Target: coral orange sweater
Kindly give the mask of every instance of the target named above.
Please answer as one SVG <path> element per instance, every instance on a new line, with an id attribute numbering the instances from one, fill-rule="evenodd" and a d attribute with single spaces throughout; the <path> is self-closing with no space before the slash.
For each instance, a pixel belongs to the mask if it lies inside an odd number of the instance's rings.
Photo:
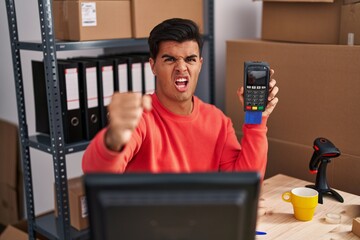
<path id="1" fill-rule="evenodd" d="M 134 172 L 151 172 L 155 173 L 184 172 L 243 171 L 257 171 L 264 177 L 267 160 L 268 143 L 266 135 L 267 129 L 266 124 L 267 118 L 263 117 L 261 125 L 243 124 L 243 137 L 240 144 L 237 139 L 231 120 L 214 106 L 203 102 L 198 98 L 194 96 L 194 108 L 192 114 L 185 116 L 177 115 L 172 113 L 162 106 L 155 93 L 152 98 L 153 109 L 148 112 L 144 112 L 138 126 L 134 132 L 130 141 L 121 152 L 110 151 L 104 144 L 104 136 L 106 129 L 101 130 L 90 143 L 83 156 L 82 168 L 85 173 L 92 172 L 109 172 L 113 173 Z"/>

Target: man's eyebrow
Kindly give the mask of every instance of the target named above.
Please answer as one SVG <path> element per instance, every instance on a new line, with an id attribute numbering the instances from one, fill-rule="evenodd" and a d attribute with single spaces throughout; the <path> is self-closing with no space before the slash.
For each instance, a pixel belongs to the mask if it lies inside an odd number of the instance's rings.
<path id="1" fill-rule="evenodd" d="M 176 57 L 166 54 L 165 54 L 160 57 L 162 58 L 170 58 L 168 57 L 173 58 L 174 58 Z M 196 57 L 194 58 L 198 57 L 196 54 L 193 54 L 188 56 L 184 57 L 186 58 L 193 58 Z"/>
<path id="2" fill-rule="evenodd" d="M 193 58 L 196 57 L 194 58 L 198 57 L 196 54 L 193 54 L 187 57 L 188 58 Z"/>
<path id="3" fill-rule="evenodd" d="M 168 57 L 173 58 L 175 58 L 173 56 L 166 54 L 165 54 L 160 57 L 162 58 L 170 58 Z"/>

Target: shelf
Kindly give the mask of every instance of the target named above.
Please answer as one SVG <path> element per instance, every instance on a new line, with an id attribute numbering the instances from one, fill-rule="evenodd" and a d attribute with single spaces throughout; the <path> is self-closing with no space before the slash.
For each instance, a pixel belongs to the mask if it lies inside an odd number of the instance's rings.
<path id="1" fill-rule="evenodd" d="M 131 38 L 129 39 L 115 39 L 107 40 L 85 41 L 55 41 L 56 51 L 63 51 L 80 50 L 93 49 L 106 48 L 110 48 L 134 46 L 147 46 L 147 39 L 135 39 Z M 21 41 L 16 43 L 17 49 L 28 50 L 39 51 L 43 51 L 42 44 L 41 42 L 25 42 Z M 208 35 L 204 35 L 203 38 L 206 41 L 213 39 L 213 36 Z"/>
<path id="2" fill-rule="evenodd" d="M 57 222 L 57 218 L 55 218 L 54 212 L 47 214 L 40 217 L 37 217 L 35 221 L 36 223 L 36 231 L 41 234 L 50 239 L 59 239 L 57 232 L 57 228 L 58 224 Z M 89 239 L 90 237 L 89 229 L 86 229 L 82 231 L 79 231 L 72 227 L 71 227 L 70 231 L 71 239 L 78 240 Z"/>
<path id="3" fill-rule="evenodd" d="M 56 51 L 60 51 L 81 50 L 91 49 L 106 48 L 120 47 L 131 46 L 146 46 L 148 40 L 144 39 L 114 39 L 110 40 L 106 40 L 88 41 L 55 41 Z M 26 50 L 43 51 L 41 42 L 21 42 L 23 41 L 17 43 L 17 46 L 19 49 Z"/>
<path id="4" fill-rule="evenodd" d="M 61 116 L 61 105 L 59 89 L 57 85 L 57 68 L 56 64 L 57 56 L 57 52 L 64 51 L 117 48 L 118 52 L 128 51 L 128 47 L 141 49 L 148 46 L 147 38 L 135 39 L 136 38 L 87 41 L 59 41 L 54 39 L 53 18 L 51 6 L 52 0 L 38 0 L 38 4 L 41 35 L 41 40 L 29 41 L 19 41 L 15 3 L 15 0 L 4 0 L 6 5 L 14 75 L 19 127 L 21 144 L 20 147 L 24 179 L 24 186 L 26 205 L 26 213 L 28 220 L 28 231 L 29 239 L 35 240 L 37 232 L 52 240 L 56 240 L 89 239 L 89 229 L 82 231 L 78 231 L 74 228 L 70 227 L 69 218 L 55 218 L 54 213 L 46 214 L 35 218 L 34 197 L 30 152 L 30 147 L 52 155 L 53 159 L 54 176 L 56 188 L 55 197 L 63 205 L 58 205 L 58 211 L 62 214 L 59 216 L 69 216 L 69 208 L 68 201 L 68 192 L 67 181 L 62 181 L 67 178 L 66 159 L 65 155 L 85 150 L 90 141 L 83 141 L 70 144 L 65 144 L 64 140 Z M 25 105 L 25 97 L 21 57 L 20 50 L 43 52 L 48 92 L 52 94 L 48 99 L 48 106 L 53 107 L 48 109 L 52 117 L 52 122 L 50 131 L 52 135 L 39 134 L 29 137 L 28 133 L 27 120 Z M 209 82 L 205 89 L 209 88 L 210 96 L 209 103 L 214 103 L 215 84 L 214 77 L 214 18 L 214 0 L 204 1 L 207 26 L 206 34 L 202 36 L 204 42 L 207 42 L 208 64 L 208 76 L 206 76 Z"/>
<path id="5" fill-rule="evenodd" d="M 107 40 L 85 41 L 55 41 L 56 51 L 60 51 L 83 50 L 90 49 L 107 48 L 127 47 L 132 46 L 134 47 L 139 46 L 147 46 L 147 38 L 126 38 L 124 39 L 113 39 Z M 18 49 L 26 50 L 39 51 L 43 51 L 41 42 L 25 42 L 21 41 L 16 44 Z M 208 41 L 213 39 L 213 36 L 209 35 L 204 35 L 203 37 L 204 41 Z"/>
<path id="6" fill-rule="evenodd" d="M 30 136 L 29 139 L 29 146 L 34 148 L 45 152 L 50 153 L 52 152 L 51 148 L 51 141 L 49 136 L 47 135 L 40 134 L 38 135 Z M 65 150 L 66 154 L 74 153 L 77 152 L 85 150 L 89 143 L 89 141 L 80 141 L 82 142 L 78 142 L 70 144 L 66 144 L 65 146 Z"/>

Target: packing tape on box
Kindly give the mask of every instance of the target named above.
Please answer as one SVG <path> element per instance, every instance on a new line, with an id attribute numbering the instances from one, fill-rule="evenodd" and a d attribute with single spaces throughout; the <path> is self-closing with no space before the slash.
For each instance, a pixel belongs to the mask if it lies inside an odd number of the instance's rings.
<path id="1" fill-rule="evenodd" d="M 325 217 L 325 221 L 328 223 L 333 224 L 337 224 L 341 222 L 341 216 L 340 214 L 332 213 L 327 213 Z"/>
<path id="2" fill-rule="evenodd" d="M 260 111 L 245 111 L 245 124 L 261 124 L 262 120 L 262 112 Z"/>

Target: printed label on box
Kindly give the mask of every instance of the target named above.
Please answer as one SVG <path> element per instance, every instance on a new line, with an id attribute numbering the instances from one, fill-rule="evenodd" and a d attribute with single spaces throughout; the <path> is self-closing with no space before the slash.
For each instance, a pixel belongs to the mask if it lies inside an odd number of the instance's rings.
<path id="1" fill-rule="evenodd" d="M 87 205 L 86 196 L 82 196 L 80 199 L 81 205 L 81 217 L 84 218 L 88 217 L 88 209 Z"/>
<path id="2" fill-rule="evenodd" d="M 95 26 L 97 25 L 96 12 L 96 3 L 94 2 L 84 2 L 86 3 L 81 3 L 82 25 L 82 26 L 86 27 L 87 26 Z"/>

